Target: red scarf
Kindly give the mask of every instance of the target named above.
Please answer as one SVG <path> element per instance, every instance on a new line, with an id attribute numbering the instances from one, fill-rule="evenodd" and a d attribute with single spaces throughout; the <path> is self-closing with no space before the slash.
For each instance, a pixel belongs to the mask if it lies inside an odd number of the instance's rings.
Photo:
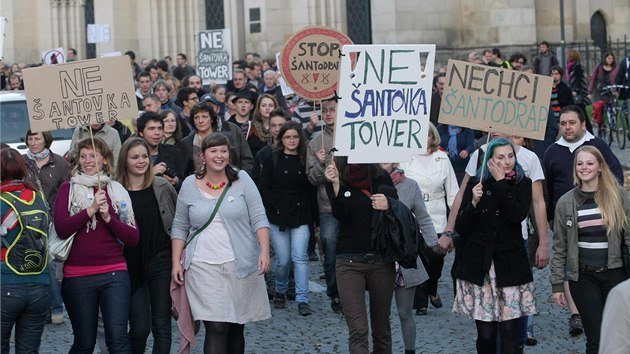
<path id="1" fill-rule="evenodd" d="M 348 182 L 349 186 L 356 189 L 365 190 L 370 191 L 370 184 L 369 168 L 367 164 L 348 164 Z"/>
<path id="2" fill-rule="evenodd" d="M 406 177 L 403 171 L 399 169 L 395 168 L 390 172 L 390 178 L 391 178 L 394 185 L 396 185 L 402 182 L 406 179 Z"/>

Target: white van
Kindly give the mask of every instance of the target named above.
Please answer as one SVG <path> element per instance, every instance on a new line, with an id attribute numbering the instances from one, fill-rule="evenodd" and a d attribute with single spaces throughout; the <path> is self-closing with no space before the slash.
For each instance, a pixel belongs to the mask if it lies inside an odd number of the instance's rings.
<path id="1" fill-rule="evenodd" d="M 26 132 L 30 127 L 29 118 L 25 95 L 23 91 L 0 91 L 0 142 L 5 143 L 17 150 L 22 154 L 26 153 L 28 149 L 25 140 Z M 63 129 L 52 131 L 53 138 L 54 140 L 51 147 L 51 151 L 63 157 L 69 149 L 73 132 L 73 129 Z"/>

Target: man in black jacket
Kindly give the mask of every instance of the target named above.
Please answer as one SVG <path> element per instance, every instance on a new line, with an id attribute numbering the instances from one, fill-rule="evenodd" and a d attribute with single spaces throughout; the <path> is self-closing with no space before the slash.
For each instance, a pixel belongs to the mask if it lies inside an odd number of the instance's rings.
<path id="1" fill-rule="evenodd" d="M 185 176 L 180 163 L 180 152 L 175 146 L 162 144 L 164 134 L 163 130 L 164 126 L 163 120 L 159 114 L 152 112 L 146 112 L 141 115 L 137 121 L 138 135 L 146 141 L 150 149 L 149 154 L 153 164 L 153 171 L 155 175 L 163 177 L 178 190 Z"/>

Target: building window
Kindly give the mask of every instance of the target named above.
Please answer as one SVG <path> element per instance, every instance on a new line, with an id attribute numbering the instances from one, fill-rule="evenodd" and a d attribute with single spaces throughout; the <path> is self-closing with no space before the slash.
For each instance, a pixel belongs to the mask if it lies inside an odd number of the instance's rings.
<path id="1" fill-rule="evenodd" d="M 249 11 L 250 33 L 260 33 L 261 31 L 261 23 L 260 8 L 250 8 Z"/>

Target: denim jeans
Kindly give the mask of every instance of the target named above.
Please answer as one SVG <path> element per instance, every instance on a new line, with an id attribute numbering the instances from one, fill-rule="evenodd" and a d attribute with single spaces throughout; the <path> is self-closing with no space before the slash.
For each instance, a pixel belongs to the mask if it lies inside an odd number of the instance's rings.
<path id="1" fill-rule="evenodd" d="M 131 294 L 131 302 L 129 316 L 129 335 L 133 353 L 144 353 L 148 336 L 152 331 L 154 341 L 152 353 L 170 353 L 172 337 L 171 328 L 171 299 L 170 295 L 171 251 L 163 251 L 154 256 L 143 268 L 144 280 L 141 284 L 136 284 L 132 287 L 135 291 Z"/>
<path id="2" fill-rule="evenodd" d="M 309 270 L 308 247 L 309 238 L 310 234 L 308 225 L 305 224 L 295 228 L 286 228 L 285 231 L 280 231 L 278 226 L 274 224 L 270 224 L 271 241 L 275 252 L 275 288 L 277 293 L 286 294 L 288 287 L 289 280 L 290 262 L 293 261 L 294 269 L 294 275 L 296 287 L 296 301 L 308 303 L 308 284 Z"/>
<path id="3" fill-rule="evenodd" d="M 51 315 L 63 314 L 63 300 L 61 294 L 61 285 L 56 276 L 58 266 L 62 265 L 56 261 L 52 260 L 48 263 L 49 281 L 49 306 Z"/>
<path id="4" fill-rule="evenodd" d="M 394 291 L 395 275 L 394 263 L 383 263 L 381 259 L 365 262 L 357 261 L 352 258 L 346 258 L 341 256 L 336 259 L 336 268 L 339 292 L 349 332 L 349 354 L 392 354 L 392 343 L 390 321 L 391 303 Z M 369 326 L 368 323 L 368 313 L 365 301 L 365 292 L 367 288 L 369 296 Z M 369 351 L 368 346 L 370 326 L 372 334 L 373 351 Z"/>
<path id="5" fill-rule="evenodd" d="M 599 348 L 600 330 L 605 301 L 611 289 L 618 284 L 625 280 L 625 274 L 622 268 L 618 268 L 599 273 L 587 271 L 580 271 L 578 281 L 569 281 L 570 290 L 574 301 L 582 320 L 586 337 L 586 354 L 596 354 Z"/>
<path id="6" fill-rule="evenodd" d="M 131 347 L 127 330 L 130 302 L 130 285 L 128 271 L 115 271 L 101 274 L 78 277 L 67 277 L 62 280 L 62 295 L 73 329 L 74 341 L 69 353 L 93 353 L 96 339 L 99 307 L 102 314 L 107 346 L 110 354 L 131 353 Z"/>
<path id="7" fill-rule="evenodd" d="M 335 264 L 336 256 L 336 247 L 339 230 L 339 221 L 330 213 L 319 213 L 320 223 L 320 242 L 325 253 L 324 260 L 324 271 L 327 289 L 326 292 L 330 298 L 339 297 L 336 278 Z"/>
<path id="8" fill-rule="evenodd" d="M 2 304 L 1 309 L 1 350 L 2 354 L 9 354 L 9 342 L 13 326 L 15 325 L 15 352 L 20 354 L 25 353 L 38 353 L 48 310 L 48 285 L 40 283 L 24 283 L 20 284 L 1 284 L 1 295 Z"/>

